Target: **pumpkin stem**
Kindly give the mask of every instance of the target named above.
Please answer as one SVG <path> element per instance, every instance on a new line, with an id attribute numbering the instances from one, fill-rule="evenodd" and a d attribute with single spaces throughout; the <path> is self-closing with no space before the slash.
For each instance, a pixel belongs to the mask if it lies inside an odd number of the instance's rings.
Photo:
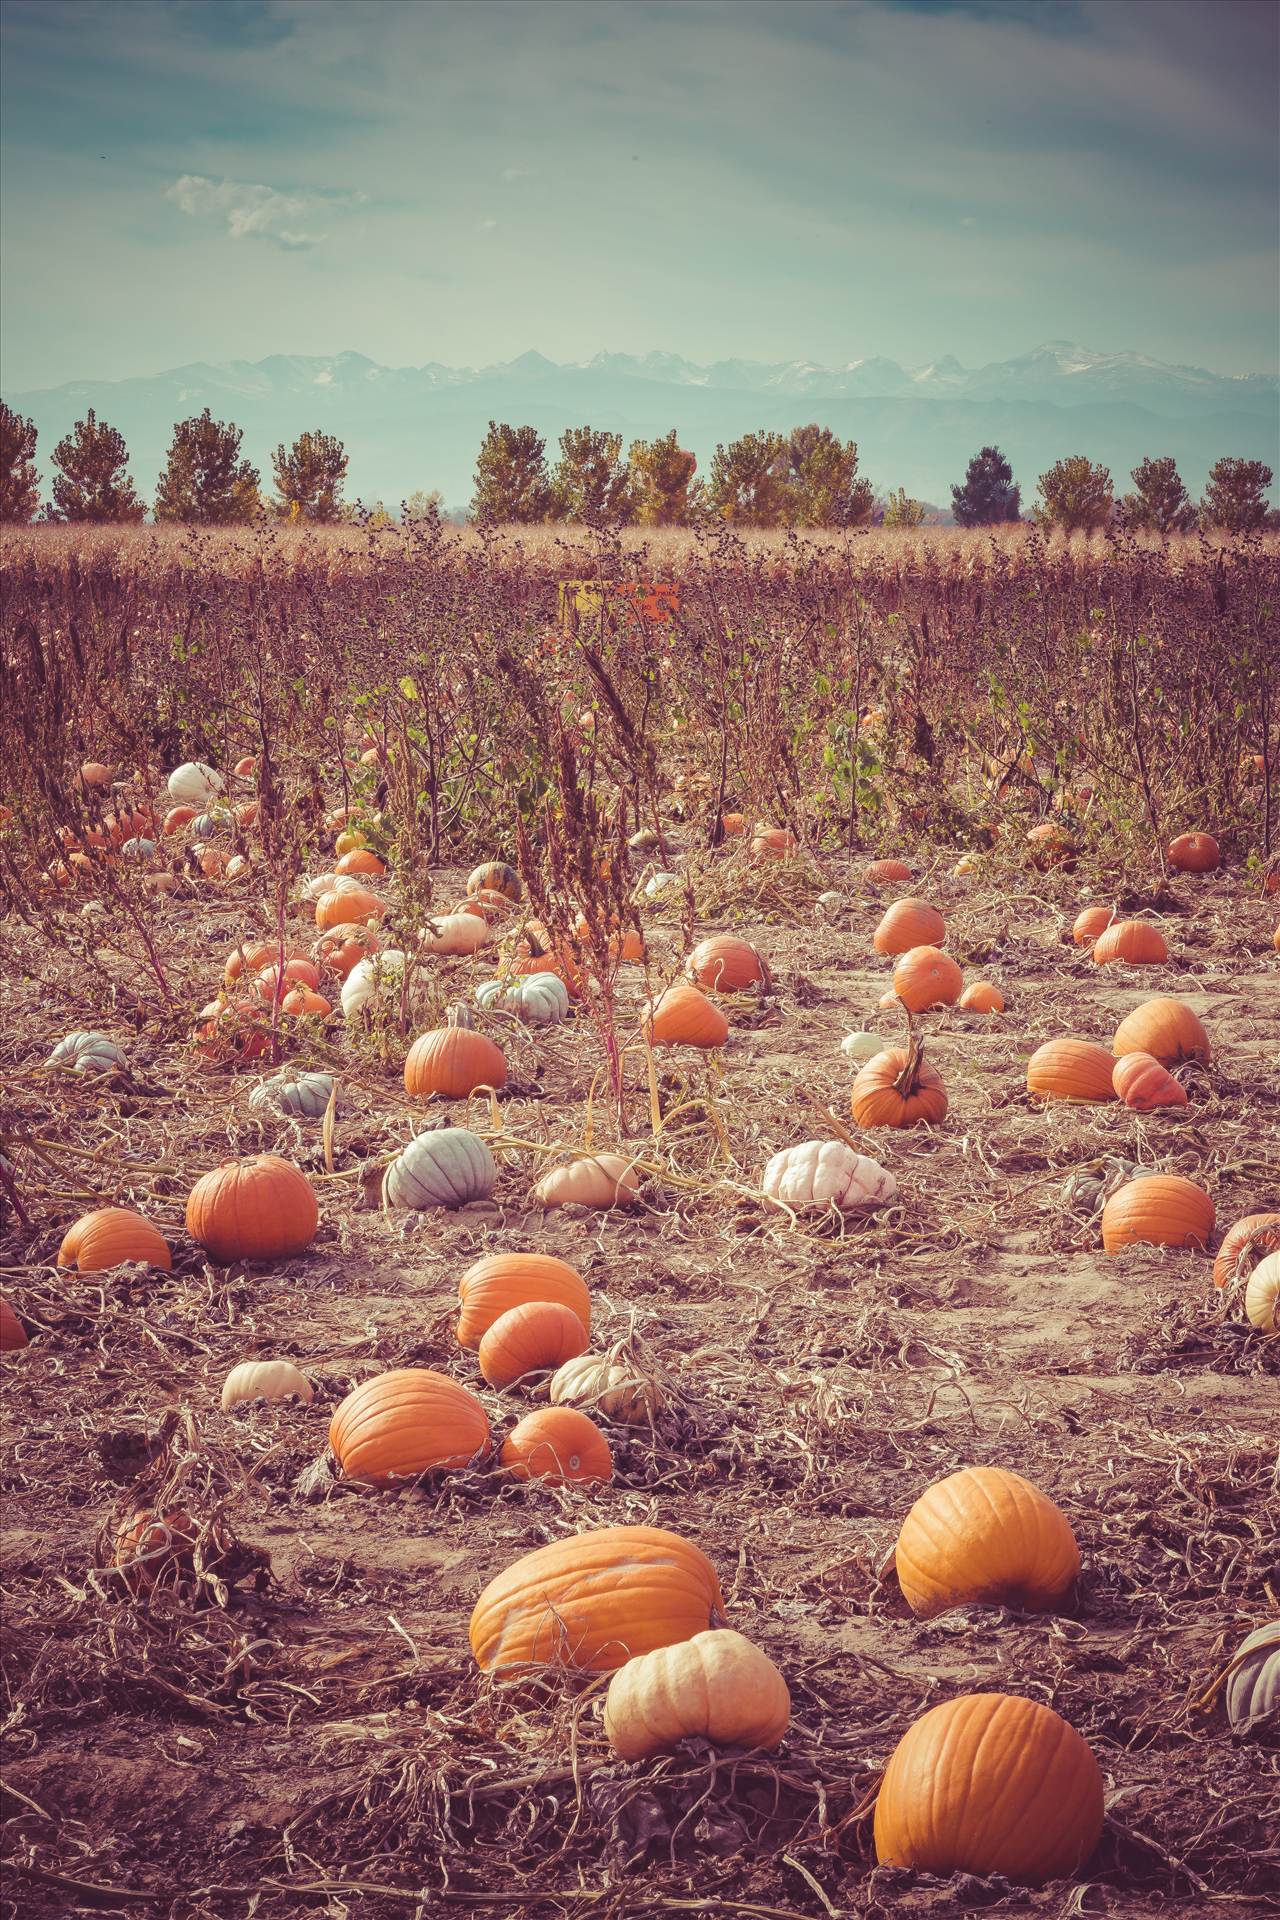
<path id="1" fill-rule="evenodd" d="M 894 1083 L 895 1089 L 905 1100 L 918 1090 L 920 1069 L 924 1056 L 923 1038 L 915 1033 L 911 1010 L 903 1002 L 902 1006 L 907 1028 L 907 1040 L 905 1064 Z"/>

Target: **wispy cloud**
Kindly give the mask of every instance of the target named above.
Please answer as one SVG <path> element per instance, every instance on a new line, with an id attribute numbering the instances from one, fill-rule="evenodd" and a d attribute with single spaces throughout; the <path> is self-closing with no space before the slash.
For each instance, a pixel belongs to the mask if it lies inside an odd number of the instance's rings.
<path id="1" fill-rule="evenodd" d="M 495 230 L 500 223 L 494 218 L 486 218 L 479 223 L 478 231 L 487 232 Z"/>
<path id="2" fill-rule="evenodd" d="M 329 234 L 310 230 L 302 224 L 314 213 L 363 201 L 363 194 L 304 192 L 286 192 L 261 184 L 187 174 L 180 177 L 166 191 L 166 196 L 186 215 L 223 224 L 230 239 L 258 239 L 286 251 L 302 251 L 322 243 Z"/>

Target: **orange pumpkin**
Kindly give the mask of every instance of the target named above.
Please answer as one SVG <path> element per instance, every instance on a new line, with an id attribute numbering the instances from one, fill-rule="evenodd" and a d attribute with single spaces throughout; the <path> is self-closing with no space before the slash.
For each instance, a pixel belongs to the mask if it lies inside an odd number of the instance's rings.
<path id="1" fill-rule="evenodd" d="M 355 875 L 362 874 L 374 877 L 385 876 L 387 869 L 384 862 L 371 850 L 364 848 L 357 848 L 343 853 L 336 862 L 335 871 L 338 875 Z"/>
<path id="2" fill-rule="evenodd" d="M 236 762 L 233 771 L 239 778 L 251 778 L 256 774 L 257 766 L 256 758 L 251 755 L 246 755 Z"/>
<path id="3" fill-rule="evenodd" d="M 379 921 L 385 914 L 385 904 L 374 895 L 362 889 L 352 888 L 323 893 L 315 904 L 315 923 L 322 933 L 345 923 L 366 924 Z"/>
<path id="4" fill-rule="evenodd" d="M 964 989 L 958 1003 L 961 1010 L 984 1013 L 999 1013 L 1004 1011 L 1006 1003 L 1002 994 L 994 984 L 979 980 Z"/>
<path id="5" fill-rule="evenodd" d="M 1027 1612 L 1052 1612 L 1071 1600 L 1080 1571 L 1080 1555 L 1072 1529 L 1059 1508 L 1029 1481 L 1006 1469 L 981 1467 L 958 1471 L 931 1485 L 913 1505 L 902 1526 L 894 1555 L 900 1589 L 917 1618 L 928 1619 L 955 1608 L 976 1603 L 1014 1607 Z"/>
<path id="6" fill-rule="evenodd" d="M 726 837 L 734 837 L 741 836 L 745 830 L 745 816 L 738 812 L 727 812 L 721 816 L 721 823 L 723 832 Z"/>
<path id="7" fill-rule="evenodd" d="M 466 1467 L 488 1448 L 490 1437 L 489 1420 L 479 1400 L 470 1390 L 431 1368 L 393 1368 L 361 1383 L 347 1395 L 332 1414 L 328 1444 L 345 1478 L 384 1486 L 442 1469 Z"/>
<path id="8" fill-rule="evenodd" d="M 231 861 L 231 855 L 223 849 L 207 846 L 197 849 L 193 848 L 202 876 L 211 879 L 221 878 L 227 874 Z"/>
<path id="9" fill-rule="evenodd" d="M 159 1583 L 171 1584 L 193 1572 L 192 1552 L 198 1533 L 198 1525 L 184 1509 L 169 1509 L 157 1514 L 153 1509 L 141 1509 L 124 1522 L 117 1532 L 114 1551 L 114 1564 L 120 1570 L 129 1589 L 139 1595 L 149 1593 Z"/>
<path id="10" fill-rule="evenodd" d="M 596 1481 L 607 1482 L 613 1478 L 613 1460 L 608 1441 L 593 1420 L 578 1409 L 564 1407 L 539 1409 L 525 1416 L 504 1440 L 500 1455 L 502 1467 L 520 1480 L 539 1479 L 554 1485 Z"/>
<path id="11" fill-rule="evenodd" d="M 900 957 L 894 968 L 892 979 L 894 995 L 912 1012 L 922 1012 L 933 1008 L 955 1004 L 961 993 L 963 984 L 961 969 L 952 959 L 934 945 L 924 945 L 910 949 Z"/>
<path id="12" fill-rule="evenodd" d="M 369 927 L 353 924 L 340 924 L 322 935 L 313 949 L 314 956 L 320 966 L 326 967 L 344 981 L 360 960 L 378 952 L 380 945 L 379 937 Z"/>
<path id="13" fill-rule="evenodd" d="M 911 1726 L 894 1751 L 880 1785 L 874 1816 L 875 1851 L 880 1864 L 949 1875 L 964 1872 L 1035 1885 L 1079 1872 L 1096 1847 L 1104 1821 L 1104 1783 L 1095 1757 L 1080 1735 L 1047 1706 L 1015 1695 L 969 1694 L 934 1707 Z"/>
<path id="14" fill-rule="evenodd" d="M 80 768 L 80 778 L 83 785 L 89 788 L 100 789 L 108 788 L 112 781 L 112 770 L 106 764 L 87 761 Z"/>
<path id="15" fill-rule="evenodd" d="M 676 982 L 654 1001 L 646 1003 L 641 1012 L 641 1028 L 652 1047 L 686 1045 L 708 1050 L 722 1046 L 728 1037 L 728 1023 L 722 1011 L 710 1002 L 701 990 L 688 982 Z"/>
<path id="16" fill-rule="evenodd" d="M 769 981 L 769 970 L 757 947 L 746 941 L 732 936 L 723 935 L 706 938 L 693 949 L 686 964 L 686 970 L 692 980 L 704 990 L 732 993 Z"/>
<path id="17" fill-rule="evenodd" d="M 476 1349 L 489 1329 L 501 1316 L 528 1302 L 556 1302 L 570 1309 L 586 1331 L 590 1328 L 590 1298 L 584 1281 L 569 1264 L 553 1256 L 530 1252 L 486 1256 L 469 1268 L 459 1280 L 460 1316 L 457 1327 L 457 1340 L 462 1347 Z"/>
<path id="18" fill-rule="evenodd" d="M 918 1039 L 913 1038 L 906 1049 L 890 1048 L 872 1057 L 858 1072 L 851 1091 L 851 1110 L 858 1125 L 867 1129 L 883 1127 L 902 1128 L 917 1124 L 940 1125 L 948 1109 L 948 1097 L 939 1073 L 925 1059 Z"/>
<path id="19" fill-rule="evenodd" d="M 612 1672 L 637 1655 L 689 1639 L 698 1632 L 724 1624 L 724 1600 L 712 1565 L 697 1547 L 666 1530 L 644 1526 L 617 1526 L 568 1536 L 523 1556 L 489 1583 L 477 1601 L 470 1623 L 470 1641 L 477 1664 L 486 1672 L 506 1672 L 530 1666 L 561 1665 L 592 1672 Z"/>
<path id="20" fill-rule="evenodd" d="M 522 890 L 519 876 L 513 867 L 500 862 L 489 862 L 476 867 L 469 876 L 466 887 L 467 894 L 473 896 L 484 894 L 499 894 L 512 903 L 520 902 Z"/>
<path id="21" fill-rule="evenodd" d="M 1262 1257 L 1280 1249 L 1280 1212 L 1261 1212 L 1248 1215 L 1234 1223 L 1224 1236 L 1214 1262 L 1213 1277 L 1217 1288 L 1224 1288 L 1245 1278 Z"/>
<path id="22" fill-rule="evenodd" d="M 507 1068 L 502 1050 L 486 1036 L 468 1028 L 450 1025 L 421 1035 L 411 1046 L 404 1065 L 404 1086 L 408 1095 L 463 1098 L 482 1086 L 498 1089 L 506 1084 Z"/>
<path id="23" fill-rule="evenodd" d="M 197 817 L 197 810 L 189 805 L 176 805 L 164 815 L 161 831 L 163 836 L 170 837 L 179 832 Z"/>
<path id="24" fill-rule="evenodd" d="M 937 910 L 922 900 L 908 898 L 897 901 L 886 911 L 874 933 L 873 946 L 877 952 L 886 955 L 899 955 L 921 946 L 940 947 L 945 944 L 946 934 L 945 920 Z"/>
<path id="25" fill-rule="evenodd" d="M 7 1301 L 0 1297 L 0 1352 L 18 1351 L 28 1346 L 28 1337 L 24 1325 Z"/>
<path id="26" fill-rule="evenodd" d="M 1135 1244 L 1206 1248 L 1215 1224 L 1215 1210 L 1209 1195 L 1193 1182 L 1178 1176 L 1154 1175 L 1131 1179 L 1113 1193 L 1103 1210 L 1101 1223 L 1104 1249 L 1109 1255 Z"/>
<path id="27" fill-rule="evenodd" d="M 502 1390 L 532 1372 L 552 1370 L 585 1351 L 590 1337 L 580 1317 L 571 1307 L 550 1300 L 527 1301 L 501 1314 L 486 1331 L 479 1344 L 478 1361 L 482 1375 L 492 1387 Z"/>
<path id="28" fill-rule="evenodd" d="M 186 1207 L 186 1231 L 222 1266 L 238 1260 L 262 1260 L 285 1257 L 300 1252 L 312 1242 L 319 1219 L 314 1189 L 303 1173 L 289 1162 L 269 1152 L 227 1162 L 201 1177 L 193 1186 Z"/>
<path id="29" fill-rule="evenodd" d="M 332 1005 L 322 994 L 304 987 L 296 987 L 284 996 L 281 1005 L 282 1012 L 292 1017 L 327 1018 L 332 1012 Z"/>
<path id="30" fill-rule="evenodd" d="M 1112 1051 L 1117 1058 L 1132 1052 L 1147 1052 L 1167 1066 L 1196 1058 L 1207 1065 L 1210 1059 L 1210 1044 L 1204 1027 L 1192 1010 L 1175 998 L 1161 997 L 1143 1003 L 1121 1021 L 1114 1036 Z"/>
<path id="31" fill-rule="evenodd" d="M 264 1007 L 260 1001 L 247 999 L 234 1001 L 219 999 L 206 1004 L 201 1010 L 193 1036 L 196 1051 L 204 1058 L 216 1064 L 249 1063 L 264 1057 L 271 1050 L 271 1033 Z"/>
<path id="32" fill-rule="evenodd" d="M 283 971 L 286 992 L 296 985 L 315 991 L 319 986 L 319 971 L 311 960 L 303 958 L 294 958 L 287 961 Z M 279 965 L 273 964 L 262 969 L 255 977 L 255 987 L 260 999 L 270 1004 L 275 998 L 277 983 L 281 976 Z"/>
<path id="33" fill-rule="evenodd" d="M 1072 936 L 1074 944 L 1081 946 L 1089 944 L 1106 932 L 1115 919 L 1114 910 L 1096 906 L 1083 909 L 1078 915 L 1073 925 Z"/>
<path id="34" fill-rule="evenodd" d="M 1086 1102 L 1105 1102 L 1116 1097 L 1112 1081 L 1114 1060 L 1103 1048 L 1092 1043 L 1069 1038 L 1060 1038 L 1043 1043 L 1028 1060 L 1026 1079 L 1028 1091 L 1041 1097 Z"/>
<path id="35" fill-rule="evenodd" d="M 1162 932 L 1151 923 L 1139 920 L 1128 920 L 1113 925 L 1101 934 L 1093 948 L 1094 963 L 1101 966 L 1118 961 L 1130 965 L 1158 964 L 1168 960 L 1168 949 Z"/>
<path id="36" fill-rule="evenodd" d="M 1031 852 L 1032 865 L 1039 871 L 1046 872 L 1057 866 L 1069 871 L 1074 867 L 1078 852 L 1078 848 L 1061 826 L 1053 822 L 1044 822 L 1029 830 L 1025 838 Z"/>
<path id="37" fill-rule="evenodd" d="M 172 1271 L 172 1260 L 169 1247 L 157 1228 L 140 1214 L 128 1208 L 113 1207 L 90 1211 L 68 1228 L 55 1259 L 59 1267 L 75 1266 L 83 1275 L 105 1271 L 125 1263 L 143 1263 L 163 1271 Z"/>
<path id="38" fill-rule="evenodd" d="M 1132 1111 L 1146 1112 L 1165 1106 L 1185 1106 L 1189 1103 L 1186 1092 L 1161 1063 L 1148 1053 L 1137 1052 L 1123 1056 L 1114 1063 L 1112 1079 L 1115 1092 Z"/>
<path id="39" fill-rule="evenodd" d="M 1216 870 L 1220 863 L 1220 848 L 1215 838 L 1207 833 L 1192 832 L 1175 837 L 1167 851 L 1168 865 L 1174 872 L 1206 873 Z"/>
<path id="40" fill-rule="evenodd" d="M 256 940 L 240 942 L 228 955 L 223 970 L 224 985 L 230 989 L 245 974 L 256 976 L 266 967 L 277 962 L 279 957 L 279 943 Z M 286 947 L 286 963 L 305 956 Z"/>
<path id="41" fill-rule="evenodd" d="M 796 836 L 787 829 L 777 828 L 763 828 L 755 834 L 751 843 L 751 857 L 757 861 L 782 860 L 795 852 L 798 844 Z"/>
<path id="42" fill-rule="evenodd" d="M 909 881 L 914 877 L 913 870 L 905 863 L 895 858 L 887 858 L 873 861 L 864 869 L 863 878 L 869 884 L 878 886 Z"/>

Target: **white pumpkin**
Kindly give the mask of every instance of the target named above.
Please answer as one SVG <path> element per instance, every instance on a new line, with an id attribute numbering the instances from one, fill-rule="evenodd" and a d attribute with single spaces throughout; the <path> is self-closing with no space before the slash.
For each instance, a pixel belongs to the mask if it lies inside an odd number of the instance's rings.
<path id="1" fill-rule="evenodd" d="M 347 876 L 338 876 L 332 872 L 310 877 L 303 882 L 300 897 L 304 902 L 313 903 L 327 893 L 340 890 L 339 881 Z"/>
<path id="2" fill-rule="evenodd" d="M 359 959 L 342 985 L 340 1003 L 344 1017 L 349 1020 L 380 1001 L 385 1002 L 399 994 L 408 957 L 402 950 L 388 949 Z"/>
<path id="3" fill-rule="evenodd" d="M 644 895 L 653 901 L 660 898 L 669 890 L 681 887 L 680 875 L 667 872 L 661 872 L 653 875 L 644 885 Z"/>
<path id="4" fill-rule="evenodd" d="M 880 1037 L 863 1029 L 845 1035 L 840 1044 L 842 1053 L 853 1060 L 864 1062 L 874 1057 L 886 1049 L 887 1042 Z"/>
<path id="5" fill-rule="evenodd" d="M 224 779 L 215 769 L 202 762 L 188 762 L 179 766 L 168 777 L 168 791 L 174 802 L 200 807 L 209 805 L 224 788 Z"/>
<path id="6" fill-rule="evenodd" d="M 121 853 L 123 858 L 141 864 L 149 864 L 156 859 L 159 851 L 155 842 L 147 838 L 139 837 L 132 837 L 123 843 Z"/>
<path id="7" fill-rule="evenodd" d="M 661 1399 L 655 1382 L 618 1356 L 618 1349 L 605 1354 L 585 1353 L 563 1363 L 550 1380 L 549 1394 L 552 1404 L 573 1406 L 601 1412 L 623 1424 L 647 1426 L 661 1409 Z"/>
<path id="8" fill-rule="evenodd" d="M 436 1207 L 454 1210 L 488 1196 L 497 1180 L 497 1166 L 487 1145 L 474 1134 L 463 1128 L 449 1127 L 425 1133 L 410 1141 L 386 1172 L 383 1191 L 387 1204 L 419 1210 Z"/>
<path id="9" fill-rule="evenodd" d="M 796 1210 L 833 1208 L 843 1213 L 868 1211 L 890 1203 L 897 1193 L 897 1182 L 892 1172 L 840 1141 L 812 1140 L 780 1151 L 769 1160 L 761 1180 L 764 1195 L 780 1204 Z"/>
<path id="10" fill-rule="evenodd" d="M 55 1047 L 46 1065 L 68 1068 L 87 1074 L 104 1074 L 128 1067 L 126 1055 L 118 1043 L 105 1033 L 93 1030 L 76 1030 L 64 1037 Z"/>
<path id="11" fill-rule="evenodd" d="M 475 997 L 481 1008 L 496 1008 L 513 1013 L 528 1025 L 543 1026 L 560 1023 L 569 1013 L 570 1001 L 566 985 L 557 974 L 546 972 L 506 980 L 496 979 L 483 983 L 475 989 Z"/>
<path id="12" fill-rule="evenodd" d="M 1280 1248 L 1266 1255 L 1254 1268 L 1248 1279 L 1244 1297 L 1244 1311 L 1250 1323 L 1261 1332 L 1274 1335 L 1280 1334 Z"/>
<path id="13" fill-rule="evenodd" d="M 327 1108 L 334 1084 L 334 1075 L 322 1072 L 298 1072 L 287 1069 L 259 1083 L 250 1094 L 248 1103 L 251 1110 L 262 1111 L 272 1108 L 294 1118 L 313 1120 L 322 1118 Z"/>
<path id="14" fill-rule="evenodd" d="M 224 1412 L 234 1406 L 258 1400 L 276 1403 L 292 1396 L 304 1403 L 310 1403 L 314 1395 L 311 1384 L 298 1368 L 288 1361 L 246 1361 L 235 1366 L 228 1375 L 222 1388 L 221 1407 Z"/>
<path id="15" fill-rule="evenodd" d="M 1268 1721 L 1280 1711 L 1280 1619 L 1259 1627 L 1242 1642 L 1235 1656 L 1239 1664 L 1227 1680 L 1225 1694 L 1227 1718 L 1233 1731 L 1248 1734 L 1255 1724 Z"/>
<path id="16" fill-rule="evenodd" d="M 442 915 L 427 922 L 428 930 L 423 937 L 421 947 L 424 952 L 448 955 L 467 955 L 490 943 L 495 936 L 483 915 L 468 913 Z"/>

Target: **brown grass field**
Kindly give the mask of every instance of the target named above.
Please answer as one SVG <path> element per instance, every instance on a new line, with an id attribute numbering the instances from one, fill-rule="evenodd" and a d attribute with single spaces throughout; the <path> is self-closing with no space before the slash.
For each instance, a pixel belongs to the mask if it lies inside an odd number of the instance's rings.
<path id="1" fill-rule="evenodd" d="M 0 1033 L 0 1287 L 30 1339 L 3 1359 L 3 1914 L 164 1914 L 174 1920 L 481 1914 L 548 1920 L 875 1920 L 964 1914 L 1178 1920 L 1277 1912 L 1280 1778 L 1275 1724 L 1233 1735 L 1217 1683 L 1244 1634 L 1280 1615 L 1279 1350 L 1211 1280 L 1213 1246 L 1238 1217 L 1280 1206 L 1280 956 L 1275 952 L 1280 565 L 1277 542 L 1068 543 L 934 533 L 855 540 L 488 541 L 481 536 L 86 536 L 39 531 L 0 547 L 6 1002 Z M 259 1016 L 281 1057 L 337 1072 L 342 1101 L 332 1133 L 248 1105 L 266 1065 L 203 1059 L 191 1031 L 239 939 L 315 940 L 303 879 L 331 868 L 333 807 L 348 806 L 386 859 L 387 941 L 411 951 L 481 858 L 516 861 L 529 899 L 563 951 L 576 915 L 643 931 L 644 964 L 602 965 L 603 937 L 572 946 L 587 1003 L 560 1027 L 476 1013 L 509 1061 L 504 1096 L 442 1106 L 493 1144 L 500 1172 L 491 1199 L 454 1213 L 382 1209 L 379 1171 L 442 1108 L 404 1094 L 404 1051 L 514 951 L 521 910 L 472 958 L 424 957 L 403 1000 L 377 1026 Z M 621 1763 L 603 1738 L 601 1680 L 556 1667 L 500 1684 L 476 1671 L 466 1629 L 479 1590 L 523 1551 L 581 1530 L 625 1522 L 671 1527 L 711 1557 L 734 1625 L 786 1674 L 793 1722 L 779 1750 L 744 1753 L 690 1740 L 661 1760 Z M 651 1429 L 608 1420 L 615 1479 L 599 1488 L 514 1483 L 492 1459 L 394 1491 L 342 1482 L 325 1463 L 329 1417 L 350 1387 L 391 1366 L 435 1367 L 478 1391 L 496 1439 L 546 1394 L 545 1378 L 494 1393 L 454 1337 L 458 1276 L 483 1253 L 530 1247 L 569 1260 L 591 1288 L 593 1350 L 631 1333 L 660 1398 Z M 995 1689 L 1049 1703 L 1090 1743 L 1107 1786 L 1103 1839 L 1077 1876 L 1039 1889 L 876 1866 L 869 1807 L 897 1739 L 938 1700 Z M 941 1475 L 978 1463 L 1015 1468 L 1059 1503 L 1080 1542 L 1084 1574 L 1071 1611 L 1040 1615 L 977 1605 L 917 1621 L 885 1562 L 910 1504 Z M 842 1035 L 903 1032 L 871 934 L 899 891 L 932 901 L 966 977 L 999 985 L 1004 1014 L 933 1010 L 917 1021 L 951 1100 L 940 1127 L 857 1130 Z M 1176 995 L 1204 1020 L 1213 1059 L 1177 1068 L 1189 1104 L 1152 1112 L 1032 1099 L 1025 1061 L 1059 1034 L 1110 1044 L 1118 1019 L 1151 995 Z M 213 1265 L 183 1227 L 192 1182 L 224 1159 L 269 1149 L 305 1170 L 320 1201 L 314 1244 L 287 1262 Z M 1065 1204 L 1067 1176 L 1111 1156 L 1198 1182 L 1217 1210 L 1211 1248 L 1103 1250 L 1098 1221 Z M 715 1055 L 637 1045 L 639 1003 L 677 975 L 695 939 L 741 932 L 767 956 L 773 988 L 726 998 L 730 1036 Z M 865 1219 L 784 1215 L 761 1200 L 760 1169 L 781 1146 L 845 1132 L 898 1177 L 896 1202 Z M 204 873 L 189 836 L 120 817 L 167 804 L 164 774 L 190 757 L 229 769 L 249 754 L 257 771 L 228 790 L 257 817 L 218 819 L 202 845 L 246 859 L 240 877 Z M 162 1228 L 174 1265 L 82 1276 L 54 1265 L 68 1223 L 100 1204 L 134 1205 Z M 120 1521 L 146 1505 L 182 1506 L 203 1528 L 195 1566 L 140 1596 L 109 1565 Z M 549 1161 L 585 1146 L 623 1148 L 644 1173 L 635 1211 L 542 1210 L 530 1190 Z M 1169 948 L 1161 965 L 1099 968 L 1069 930 L 1087 903 L 1156 922 Z M 255 1356 L 292 1359 L 314 1383 L 314 1401 L 220 1411 L 228 1369 Z M 52 1044 L 79 1027 L 109 1031 L 129 1065 L 105 1080 L 47 1067 Z M 1191 827 L 1219 836 L 1218 872 L 1170 870 L 1168 840 Z M 761 863 L 747 844 L 755 819 L 793 829 L 797 853 Z M 909 886 L 870 885 L 867 861 L 893 853 L 911 864 Z M 111 766 L 116 788 L 95 796 L 76 777 L 86 757 Z M 1058 860 L 1037 866 L 1029 830 L 1049 823 Z M 123 856 L 124 833 L 158 838 L 154 860 Z M 746 814 L 747 837 L 719 833 L 724 808 Z"/>

